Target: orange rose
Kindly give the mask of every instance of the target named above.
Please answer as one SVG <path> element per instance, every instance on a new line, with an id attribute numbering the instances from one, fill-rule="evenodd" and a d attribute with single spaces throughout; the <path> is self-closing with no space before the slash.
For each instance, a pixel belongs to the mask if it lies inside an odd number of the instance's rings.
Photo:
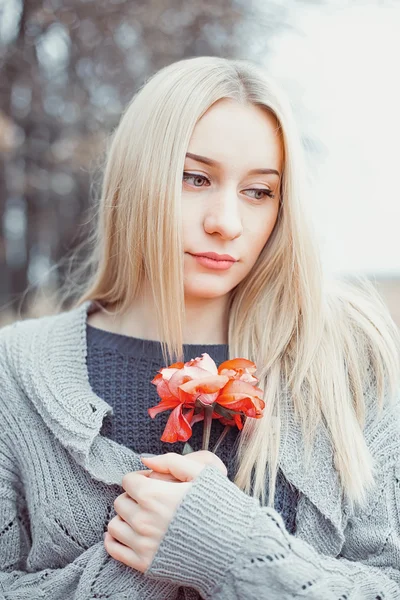
<path id="1" fill-rule="evenodd" d="M 157 392 L 161 399 L 160 404 L 147 410 L 152 419 L 160 412 L 172 409 L 164 431 L 161 440 L 166 442 L 187 441 L 192 433 L 192 425 L 196 422 L 204 419 L 204 409 L 213 407 L 212 418 L 217 418 L 225 425 L 236 426 L 241 430 L 243 426 L 242 416 L 261 418 L 265 404 L 262 398 L 262 390 L 256 386 L 258 380 L 253 374 L 256 370 L 256 365 L 247 359 L 239 358 L 226 361 L 217 368 L 216 364 L 207 353 L 203 353 L 201 358 L 196 358 L 184 363 L 175 363 L 169 367 L 161 369 L 152 381 L 157 387 Z"/>
<path id="2" fill-rule="evenodd" d="M 154 418 L 158 413 L 166 410 L 173 409 L 160 440 L 167 442 L 187 441 L 192 433 L 191 425 L 205 417 L 202 412 L 195 413 L 196 408 L 201 411 L 202 406 L 213 405 L 220 391 L 230 379 L 226 376 L 218 374 L 217 366 L 213 360 L 206 352 L 201 358 L 193 359 L 185 363 L 175 363 L 169 367 L 161 369 L 151 383 L 157 385 L 157 392 L 161 399 L 160 403 L 156 406 L 148 409 L 149 417 Z"/>

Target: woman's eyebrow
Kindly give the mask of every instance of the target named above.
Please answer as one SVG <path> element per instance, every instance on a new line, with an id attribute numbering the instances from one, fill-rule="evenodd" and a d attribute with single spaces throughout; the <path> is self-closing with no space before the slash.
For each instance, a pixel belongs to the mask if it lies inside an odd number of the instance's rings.
<path id="1" fill-rule="evenodd" d="M 212 159 L 206 157 L 191 153 L 187 152 L 185 157 L 191 158 L 196 161 L 201 162 L 210 166 L 219 167 L 221 166 L 220 163 Z M 260 168 L 249 171 L 249 174 L 273 174 L 279 176 L 281 175 L 277 170 L 268 168 Z"/>

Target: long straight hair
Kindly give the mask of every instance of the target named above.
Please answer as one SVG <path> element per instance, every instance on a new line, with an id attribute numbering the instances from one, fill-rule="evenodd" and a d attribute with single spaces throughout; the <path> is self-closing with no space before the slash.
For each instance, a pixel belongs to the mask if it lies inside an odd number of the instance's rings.
<path id="1" fill-rule="evenodd" d="M 210 57 L 199 57 L 176 62 L 162 69 L 150 78 L 133 97 L 110 140 L 101 192 L 89 241 L 90 251 L 76 270 L 76 275 L 85 274 L 85 282 L 66 282 L 63 296 L 75 292 L 74 308 L 89 300 L 98 300 L 111 314 L 123 314 L 149 283 L 157 311 L 157 322 L 165 364 L 183 359 L 182 327 L 184 316 L 183 246 L 180 228 L 182 179 L 186 151 L 196 123 L 216 101 L 226 99 L 261 107 L 276 118 L 284 152 L 284 165 L 281 183 L 281 201 L 276 226 L 251 271 L 229 294 L 229 357 L 246 357 L 256 363 L 266 405 L 262 419 L 246 419 L 236 452 L 237 471 L 234 481 L 242 490 L 273 506 L 284 412 L 283 403 L 289 398 L 303 430 L 305 458 L 309 457 L 317 428 L 322 422 L 330 436 L 337 470 L 348 500 L 363 503 L 367 489 L 373 484 L 373 460 L 364 438 L 366 394 L 372 385 L 378 406 L 393 396 L 399 383 L 399 333 L 383 301 L 371 283 L 359 277 L 358 286 L 348 281 L 327 281 L 321 267 L 319 252 L 308 214 L 306 166 L 300 138 L 288 99 L 262 69 L 251 62 Z M 265 498 L 265 483 L 268 468 L 269 498 Z"/>

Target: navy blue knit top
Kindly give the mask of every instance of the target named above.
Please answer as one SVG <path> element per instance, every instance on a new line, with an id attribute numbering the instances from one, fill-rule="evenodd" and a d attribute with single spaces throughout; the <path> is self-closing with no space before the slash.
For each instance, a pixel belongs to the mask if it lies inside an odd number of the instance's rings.
<path id="1" fill-rule="evenodd" d="M 162 356 L 161 344 L 157 341 L 146 340 L 114 333 L 100 329 L 87 324 L 87 365 L 90 384 L 95 393 L 113 407 L 114 415 L 105 419 L 101 434 L 140 453 L 163 454 L 169 452 L 182 453 L 185 442 L 167 443 L 160 440 L 171 411 L 160 412 L 153 420 L 148 414 L 147 409 L 161 402 L 155 387 L 151 382 L 158 370 L 166 366 Z M 290 485 L 279 470 L 277 482 L 275 500 L 275 509 L 281 514 L 290 533 L 295 533 L 295 518 L 299 492 Z M 185 344 L 184 349 L 184 358 L 185 362 L 207 352 L 213 359 L 217 365 L 228 359 L 228 344 L 207 345 Z M 216 453 L 228 468 L 228 476 L 232 481 L 235 474 L 234 453 L 240 432 L 236 427 L 231 427 Z M 193 434 L 188 441 L 195 452 L 201 449 L 202 442 L 203 422 L 196 422 L 192 428 Z M 212 422 L 209 449 L 213 448 L 225 427 L 215 418 Z"/>

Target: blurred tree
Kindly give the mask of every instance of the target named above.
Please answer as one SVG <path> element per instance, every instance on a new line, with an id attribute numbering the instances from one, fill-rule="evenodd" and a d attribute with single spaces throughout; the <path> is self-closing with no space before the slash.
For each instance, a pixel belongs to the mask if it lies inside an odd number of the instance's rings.
<path id="1" fill-rule="evenodd" d="M 19 302 L 24 291 L 37 282 L 54 288 L 65 275 L 61 267 L 51 269 L 64 255 L 77 246 L 85 234 L 84 215 L 89 206 L 91 173 L 98 167 L 107 134 L 116 126 L 122 110 L 145 79 L 161 67 L 182 58 L 200 55 L 213 55 L 256 59 L 266 54 L 271 38 L 290 25 L 284 4 L 278 0 L 265 3 L 259 10 L 247 0 L 169 0 L 28 0 L 0 0 L 0 152 L 3 158 L 0 169 L 0 308 Z"/>

